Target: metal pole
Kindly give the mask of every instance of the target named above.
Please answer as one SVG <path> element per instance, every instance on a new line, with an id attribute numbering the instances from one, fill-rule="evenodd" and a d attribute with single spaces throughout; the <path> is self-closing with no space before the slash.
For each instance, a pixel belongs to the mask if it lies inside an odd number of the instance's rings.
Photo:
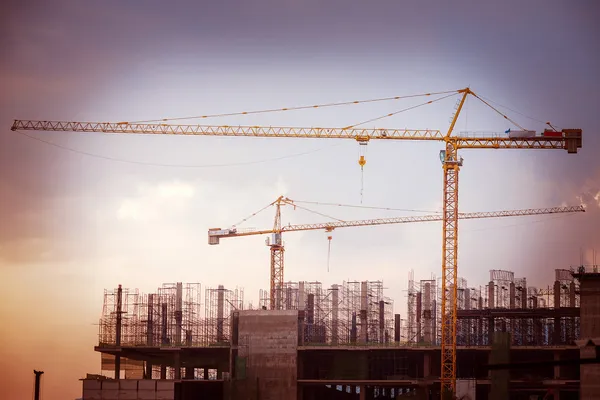
<path id="1" fill-rule="evenodd" d="M 34 370 L 35 378 L 35 387 L 34 400 L 40 400 L 40 383 L 41 375 L 45 372 L 41 371 L 38 371 Z"/>

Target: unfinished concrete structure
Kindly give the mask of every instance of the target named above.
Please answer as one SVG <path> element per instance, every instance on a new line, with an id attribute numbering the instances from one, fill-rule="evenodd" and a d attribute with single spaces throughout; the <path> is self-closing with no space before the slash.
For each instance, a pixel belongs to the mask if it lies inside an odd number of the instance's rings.
<path id="1" fill-rule="evenodd" d="M 165 284 L 154 293 L 146 295 L 121 287 L 105 293 L 105 303 L 101 319 L 99 344 L 95 349 L 103 354 L 103 374 L 111 379 L 85 379 L 83 398 L 92 400 L 129 398 L 162 399 L 218 398 L 229 399 L 352 399 L 397 398 L 414 395 L 438 398 L 440 369 L 439 284 L 435 277 L 417 282 L 410 273 L 406 317 L 393 313 L 393 302 L 385 295 L 382 281 L 344 282 L 325 288 L 318 282 L 287 282 L 281 292 L 284 311 L 262 310 L 266 296 L 261 296 L 257 311 L 244 305 L 242 289 L 206 289 L 202 309 L 199 284 Z M 528 285 L 526 278 L 516 278 L 511 271 L 491 270 L 489 283 L 479 287 L 470 287 L 464 279 L 458 279 L 457 372 L 457 392 L 469 399 L 488 399 L 491 385 L 498 376 L 510 376 L 510 384 L 501 387 L 510 391 L 510 399 L 527 399 L 553 392 L 554 399 L 592 398 L 598 394 L 600 376 L 597 365 L 548 365 L 535 368 L 511 370 L 509 374 L 489 372 L 485 367 L 493 359 L 513 362 L 576 359 L 595 350 L 600 337 L 600 314 L 596 305 L 600 300 L 600 275 L 592 269 L 556 270 L 553 284 L 542 290 Z M 494 356 L 493 345 L 496 335 L 511 348 Z"/>

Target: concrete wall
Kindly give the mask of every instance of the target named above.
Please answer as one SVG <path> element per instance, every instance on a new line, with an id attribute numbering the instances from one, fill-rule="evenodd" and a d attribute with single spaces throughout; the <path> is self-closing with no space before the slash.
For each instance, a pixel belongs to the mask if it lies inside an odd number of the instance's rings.
<path id="1" fill-rule="evenodd" d="M 245 380 L 252 383 L 258 393 L 248 394 L 253 398 L 258 394 L 261 400 L 297 400 L 297 354 L 298 332 L 298 312 L 294 310 L 277 311 L 271 310 L 246 310 L 239 313 L 238 357 L 246 357 L 246 363 Z"/>
<path id="2" fill-rule="evenodd" d="M 600 343 L 600 274 L 596 273 L 588 273 L 580 275 L 580 307 L 581 339 L 578 343 L 580 348 L 580 358 L 596 357 L 596 348 Z M 593 399 L 600 398 L 600 365 L 596 364 L 585 364 L 580 366 L 580 395 L 582 399 Z"/>
<path id="3" fill-rule="evenodd" d="M 83 400 L 174 400 L 174 381 L 150 380 L 83 380 Z"/>

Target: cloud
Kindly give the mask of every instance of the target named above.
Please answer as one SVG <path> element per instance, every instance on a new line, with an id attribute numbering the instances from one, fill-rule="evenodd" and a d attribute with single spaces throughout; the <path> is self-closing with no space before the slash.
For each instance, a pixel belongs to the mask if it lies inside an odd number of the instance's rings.
<path id="1" fill-rule="evenodd" d="M 134 197 L 126 198 L 122 201 L 117 211 L 117 218 L 120 220 L 130 220 L 148 222 L 155 220 L 166 213 L 170 213 L 176 211 L 184 211 L 189 205 L 190 200 L 194 198 L 197 193 L 197 189 L 193 184 L 176 181 L 171 182 L 167 182 L 152 186 L 153 185 L 143 184 L 138 186 L 138 195 Z"/>

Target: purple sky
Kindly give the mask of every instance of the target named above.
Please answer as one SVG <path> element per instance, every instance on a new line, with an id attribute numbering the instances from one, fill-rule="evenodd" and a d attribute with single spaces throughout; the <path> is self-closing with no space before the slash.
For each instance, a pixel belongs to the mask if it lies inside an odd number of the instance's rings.
<path id="1" fill-rule="evenodd" d="M 0 288 L 6 299 L 0 307 L 0 384 L 6 398 L 29 399 L 34 369 L 43 369 L 46 398 L 74 398 L 80 395 L 80 377 L 99 370 L 99 357 L 94 351 L 103 290 L 121 284 L 150 291 L 166 281 L 201 282 L 208 287 L 244 285 L 247 299 L 256 303 L 259 289 L 268 287 L 268 252 L 261 237 L 231 240 L 211 248 L 206 245 L 206 228 L 233 224 L 283 194 L 302 200 L 355 204 L 359 202 L 358 144 L 352 142 L 125 136 L 36 132 L 27 134 L 77 151 L 60 149 L 10 131 L 12 119 L 116 121 L 186 116 L 323 103 L 458 89 L 469 86 L 477 93 L 511 109 L 499 108 L 528 129 L 543 130 L 544 122 L 584 129 L 584 147 L 577 156 L 561 151 L 464 151 L 465 165 L 461 173 L 460 208 L 466 212 L 577 204 L 580 196 L 589 207 L 586 215 L 466 222 L 461 224 L 459 272 L 475 287 L 486 283 L 489 269 L 510 269 L 537 285 L 551 284 L 554 269 L 577 264 L 581 247 L 590 263 L 593 247 L 600 251 L 600 174 L 598 120 L 600 105 L 600 49 L 598 44 L 600 7 L 596 1 L 506 1 L 502 3 L 411 1 L 267 1 L 171 2 L 146 0 L 133 2 L 4 1 L 0 52 L 0 175 Z M 440 274 L 440 224 L 421 225 L 341 230 L 333 235 L 331 272 L 326 272 L 327 243 L 320 231 L 286 236 L 286 280 L 319 280 L 328 285 L 347 279 L 385 280 L 397 312 L 405 313 L 406 276 L 413 268 L 417 280 Z M 435 211 L 441 208 L 442 173 L 438 158 L 439 143 L 373 143 L 368 146 L 364 204 Z M 342 127 L 416 104 L 418 100 L 212 120 L 206 123 Z M 447 129 L 455 98 L 365 126 Z M 471 97 L 456 130 L 501 132 L 512 126 Z M 391 213 L 318 208 L 323 212 L 345 219 L 386 216 Z M 324 218 L 285 210 L 285 222 L 320 222 Z M 135 162 L 183 165 L 187 168 L 150 166 L 86 156 L 80 152 Z M 189 167 L 269 160 L 283 156 L 294 156 L 278 161 L 214 168 Z M 267 227 L 273 222 L 271 210 L 248 226 Z"/>

